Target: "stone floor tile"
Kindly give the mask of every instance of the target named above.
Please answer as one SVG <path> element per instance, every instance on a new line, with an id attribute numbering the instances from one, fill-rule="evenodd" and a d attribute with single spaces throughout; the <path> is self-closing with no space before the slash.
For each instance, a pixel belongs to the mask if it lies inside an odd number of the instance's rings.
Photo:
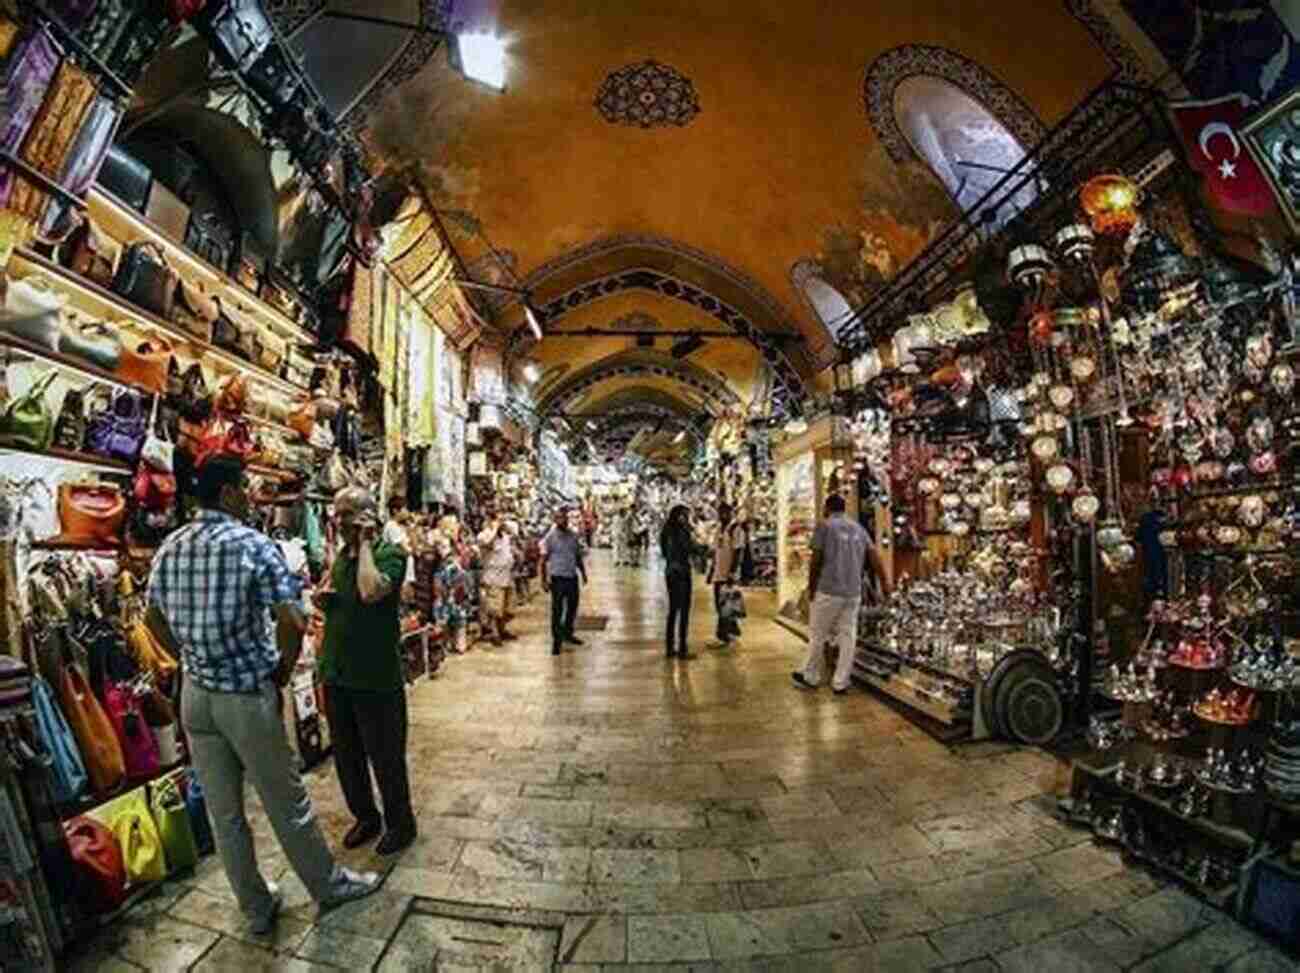
<path id="1" fill-rule="evenodd" d="M 312 923 L 300 913 L 282 912 L 270 937 L 257 937 L 252 934 L 248 919 L 241 913 L 233 895 L 213 895 L 201 889 L 196 889 L 177 901 L 169 913 L 172 918 L 221 933 L 229 937 L 259 946 L 276 949 L 291 949 L 301 941 Z"/>
<path id="2" fill-rule="evenodd" d="M 751 878 L 749 862 L 742 849 L 723 847 L 685 849 L 678 852 L 681 872 L 681 880 L 685 882 L 709 882 L 743 880 Z"/>
<path id="3" fill-rule="evenodd" d="M 759 799 L 753 798 L 722 798 L 703 801 L 703 806 L 708 827 L 720 829 L 727 828 L 745 828 L 767 820 Z"/>
<path id="4" fill-rule="evenodd" d="M 957 963 L 992 954 L 1008 945 L 1006 926 L 1000 917 L 990 917 L 943 927 L 929 933 L 927 937 L 947 963 Z"/>
<path id="5" fill-rule="evenodd" d="M 1259 945 L 1257 937 L 1236 922 L 1225 918 L 1156 954 L 1133 968 L 1141 973 L 1181 973 L 1186 970 L 1217 969 L 1237 958 L 1249 953 Z"/>
<path id="6" fill-rule="evenodd" d="M 704 917 L 692 915 L 667 915 L 663 916 L 629 916 L 628 921 L 628 960 L 633 963 L 694 961 L 711 959 L 707 929 Z"/>
<path id="7" fill-rule="evenodd" d="M 737 886 L 746 908 L 764 908 L 799 905 L 836 899 L 844 899 L 873 894 L 882 888 L 872 870 L 860 869 L 789 878 L 739 882 Z"/>
<path id="8" fill-rule="evenodd" d="M 679 852 L 674 850 L 596 849 L 591 852 L 591 877 L 593 882 L 618 883 L 676 883 L 683 880 L 679 862 Z"/>
<path id="9" fill-rule="evenodd" d="M 385 889 L 391 891 L 424 898 L 447 898 L 453 878 L 453 873 L 429 869 L 410 868 L 399 865 L 392 870 L 385 882 Z"/>
<path id="10" fill-rule="evenodd" d="M 1078 930 L 1071 931 L 1010 950 L 996 953 L 996 961 L 1005 973 L 1097 973 L 1117 973 L 1121 968 L 1113 962 L 1096 942 Z"/>
<path id="11" fill-rule="evenodd" d="M 830 855 L 839 868 L 872 867 L 898 861 L 923 857 L 934 854 L 938 849 L 936 844 L 914 827 L 909 825 L 900 827 L 870 832 L 848 839 L 827 839 L 827 845 Z"/>
<path id="12" fill-rule="evenodd" d="M 593 883 L 584 888 L 592 911 L 598 910 L 616 913 L 637 914 L 698 913 L 707 912 L 734 911 L 741 909 L 741 902 L 735 883 L 627 884 Z"/>
<path id="13" fill-rule="evenodd" d="M 220 933 L 166 916 L 153 916 L 145 919 L 120 923 L 112 929 L 116 955 L 155 973 L 169 973 L 186 970 L 210 949 L 220 939 Z"/>
<path id="14" fill-rule="evenodd" d="M 866 927 L 877 940 L 887 940 L 898 939 L 938 929 L 949 921 L 930 909 L 916 892 L 888 892 L 860 897 L 853 900 L 853 904 Z"/>
<path id="15" fill-rule="evenodd" d="M 1034 859 L 1036 866 L 1047 875 L 1052 878 L 1063 888 L 1070 888 L 1106 878 L 1123 870 L 1123 862 L 1117 850 L 1089 843 L 1056 851 Z"/>
<path id="16" fill-rule="evenodd" d="M 423 832 L 417 836 L 414 843 L 402 852 L 398 860 L 403 867 L 451 871 L 454 867 L 464 846 L 464 842 L 447 836 Z"/>
<path id="17" fill-rule="evenodd" d="M 344 904 L 330 910 L 318 919 L 316 928 L 352 933 L 386 941 L 396 932 L 411 902 L 412 897 L 385 887 L 365 898 Z"/>
<path id="18" fill-rule="evenodd" d="M 776 797 L 763 798 L 758 801 L 767 820 L 794 819 L 815 819 L 837 815 L 840 811 L 826 790 L 796 792 Z"/>
<path id="19" fill-rule="evenodd" d="M 891 973 L 931 969 L 943 960 L 925 937 L 916 936 L 839 951 L 831 951 L 832 969 L 839 973 Z"/>
<path id="20" fill-rule="evenodd" d="M 1005 912 L 1033 904 L 1045 895 L 1041 872 L 1028 863 L 1023 863 L 919 888 L 918 893 L 930 908 L 951 923 Z"/>
<path id="21" fill-rule="evenodd" d="M 567 827 L 585 827 L 592 822 L 592 802 L 585 800 L 560 800 L 537 797 L 510 797 L 490 794 L 483 802 L 479 810 L 479 816 L 490 817 L 507 822 L 530 821 Z"/>
<path id="22" fill-rule="evenodd" d="M 1240 956 L 1224 965 L 1222 973 L 1294 973 L 1297 962 L 1276 949 L 1265 947 Z"/>
<path id="23" fill-rule="evenodd" d="M 196 973 L 317 973 L 336 968 L 314 963 L 233 939 L 224 938 L 191 969 Z"/>
<path id="24" fill-rule="evenodd" d="M 559 952 L 560 961 L 564 964 L 583 963 L 624 963 L 627 958 L 627 920 L 625 916 L 595 915 L 570 917 L 564 924 Z"/>
<path id="25" fill-rule="evenodd" d="M 883 888 L 905 890 L 933 884 L 953 877 L 940 867 L 936 855 L 871 866 L 873 871 Z"/>
<path id="26" fill-rule="evenodd" d="M 312 929 L 294 951 L 297 957 L 312 962 L 349 970 L 368 970 L 377 962 L 385 947 L 385 940 L 357 934 L 343 929 L 324 927 Z"/>
<path id="27" fill-rule="evenodd" d="M 855 946 L 868 942 L 871 938 L 862 922 L 849 904 L 841 901 L 753 911 L 749 913 L 773 936 L 779 936 L 784 939 L 790 952 L 802 953 L 807 951 Z"/>
<path id="28" fill-rule="evenodd" d="M 676 829 L 699 828 L 707 827 L 707 818 L 701 806 L 683 803 L 648 802 L 594 802 L 592 824 L 597 827 L 618 827 Z"/>
<path id="29" fill-rule="evenodd" d="M 788 841 L 754 845 L 740 849 L 748 861 L 754 878 L 777 878 L 820 873 L 834 870 L 835 863 L 825 849 L 818 843 L 807 841 Z"/>
<path id="30" fill-rule="evenodd" d="M 713 956 L 720 960 L 738 959 L 791 952 L 790 945 L 780 931 L 761 921 L 759 913 L 749 912 L 710 913 L 704 916 L 710 946 Z"/>
<path id="31" fill-rule="evenodd" d="M 1161 946 L 1143 936 L 1139 935 L 1107 916 L 1097 916 L 1078 928 L 1077 932 L 1086 937 L 1099 948 L 1109 961 L 1126 969 L 1156 952 Z"/>
<path id="32" fill-rule="evenodd" d="M 1193 931 L 1209 924 L 1218 914 L 1199 900 L 1179 889 L 1168 888 L 1115 912 L 1112 916 L 1136 934 L 1161 945 L 1172 943 Z"/>

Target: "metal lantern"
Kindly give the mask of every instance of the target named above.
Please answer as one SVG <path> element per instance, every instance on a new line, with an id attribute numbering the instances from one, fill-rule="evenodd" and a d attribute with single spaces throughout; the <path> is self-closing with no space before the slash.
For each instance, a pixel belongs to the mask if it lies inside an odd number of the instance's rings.
<path id="1" fill-rule="evenodd" d="M 1096 233 L 1106 235 L 1127 235 L 1138 222 L 1139 215 L 1136 208 L 1142 191 L 1133 181 L 1125 176 L 1116 174 L 1107 174 L 1095 177 L 1087 182 L 1080 190 L 1080 204 L 1090 221 L 1092 228 Z"/>
<path id="2" fill-rule="evenodd" d="M 1124 301 L 1144 312 L 1153 312 L 1161 308 L 1166 301 L 1198 283 L 1200 271 L 1199 263 L 1188 256 L 1164 234 L 1157 231 L 1151 231 L 1144 234 L 1132 253 L 1127 270 L 1123 274 L 1121 287 Z"/>
<path id="3" fill-rule="evenodd" d="M 1008 256 L 1007 272 L 1010 279 L 1019 286 L 1026 289 L 1035 288 L 1041 285 L 1050 271 L 1055 267 L 1048 251 L 1043 246 L 1036 244 L 1025 244 L 1012 249 Z"/>
<path id="4" fill-rule="evenodd" d="M 1095 234 L 1087 224 L 1078 223 L 1066 226 L 1057 233 L 1054 242 L 1057 250 L 1066 261 L 1082 264 L 1090 260 L 1095 248 Z"/>

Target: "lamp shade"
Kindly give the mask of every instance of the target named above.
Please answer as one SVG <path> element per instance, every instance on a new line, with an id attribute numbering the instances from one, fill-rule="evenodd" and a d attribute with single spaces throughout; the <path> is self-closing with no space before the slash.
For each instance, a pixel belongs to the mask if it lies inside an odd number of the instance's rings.
<path id="1" fill-rule="evenodd" d="M 1051 256 L 1045 248 L 1037 244 L 1025 244 L 1012 249 L 1008 255 L 1007 272 L 1009 278 L 1020 287 L 1036 287 L 1054 266 Z"/>
<path id="2" fill-rule="evenodd" d="M 912 353 L 912 349 L 930 346 L 932 339 L 932 329 L 927 315 L 914 315 L 909 318 L 909 324 L 896 332 L 893 339 L 895 365 L 900 368 L 916 364 L 916 356 Z"/>
<path id="3" fill-rule="evenodd" d="M 1125 235 L 1131 231 L 1138 221 L 1137 205 L 1140 198 L 1140 189 L 1133 181 L 1122 175 L 1106 174 L 1095 177 L 1084 184 L 1080 191 L 1080 204 L 1090 221 L 1093 230 L 1097 233 L 1107 235 Z"/>

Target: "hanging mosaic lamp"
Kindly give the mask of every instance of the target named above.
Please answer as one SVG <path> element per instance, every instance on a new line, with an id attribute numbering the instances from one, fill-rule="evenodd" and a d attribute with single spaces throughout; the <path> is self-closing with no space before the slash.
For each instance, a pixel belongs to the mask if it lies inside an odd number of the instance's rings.
<path id="1" fill-rule="evenodd" d="M 1095 248 L 1095 234 L 1087 224 L 1078 223 L 1063 227 L 1055 236 L 1054 241 L 1057 250 L 1064 259 L 1073 263 L 1084 264 L 1091 258 Z"/>
<path id="2" fill-rule="evenodd" d="M 1124 176 L 1116 174 L 1107 174 L 1094 177 L 1080 189 L 1080 203 L 1096 233 L 1106 235 L 1127 235 L 1138 222 L 1139 216 L 1136 207 L 1140 197 L 1140 189 L 1133 181 Z"/>
<path id="3" fill-rule="evenodd" d="M 1190 287 L 1194 287 L 1199 280 L 1200 269 L 1199 262 L 1189 257 L 1163 233 L 1152 231 L 1145 233 L 1133 252 L 1127 269 L 1123 274 L 1121 286 L 1123 298 L 1126 302 L 1144 312 L 1154 312 L 1160 309 L 1169 298 Z"/>
<path id="4" fill-rule="evenodd" d="M 1008 255 L 1007 272 L 1009 278 L 1020 287 L 1028 289 L 1039 286 L 1054 266 L 1051 256 L 1045 248 L 1037 244 L 1025 244 L 1011 249 Z"/>

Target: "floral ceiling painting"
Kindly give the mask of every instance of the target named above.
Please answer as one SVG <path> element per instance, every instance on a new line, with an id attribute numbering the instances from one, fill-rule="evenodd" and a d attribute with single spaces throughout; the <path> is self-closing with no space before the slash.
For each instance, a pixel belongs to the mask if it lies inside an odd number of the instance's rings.
<path id="1" fill-rule="evenodd" d="M 924 249 L 942 230 L 959 216 L 958 210 L 940 181 L 920 162 L 894 163 L 879 143 L 868 152 L 862 167 L 859 211 L 842 222 L 823 228 L 816 261 L 824 280 L 841 292 L 852 307 L 864 303 Z M 908 200 L 907 207 L 900 207 L 899 200 Z"/>

